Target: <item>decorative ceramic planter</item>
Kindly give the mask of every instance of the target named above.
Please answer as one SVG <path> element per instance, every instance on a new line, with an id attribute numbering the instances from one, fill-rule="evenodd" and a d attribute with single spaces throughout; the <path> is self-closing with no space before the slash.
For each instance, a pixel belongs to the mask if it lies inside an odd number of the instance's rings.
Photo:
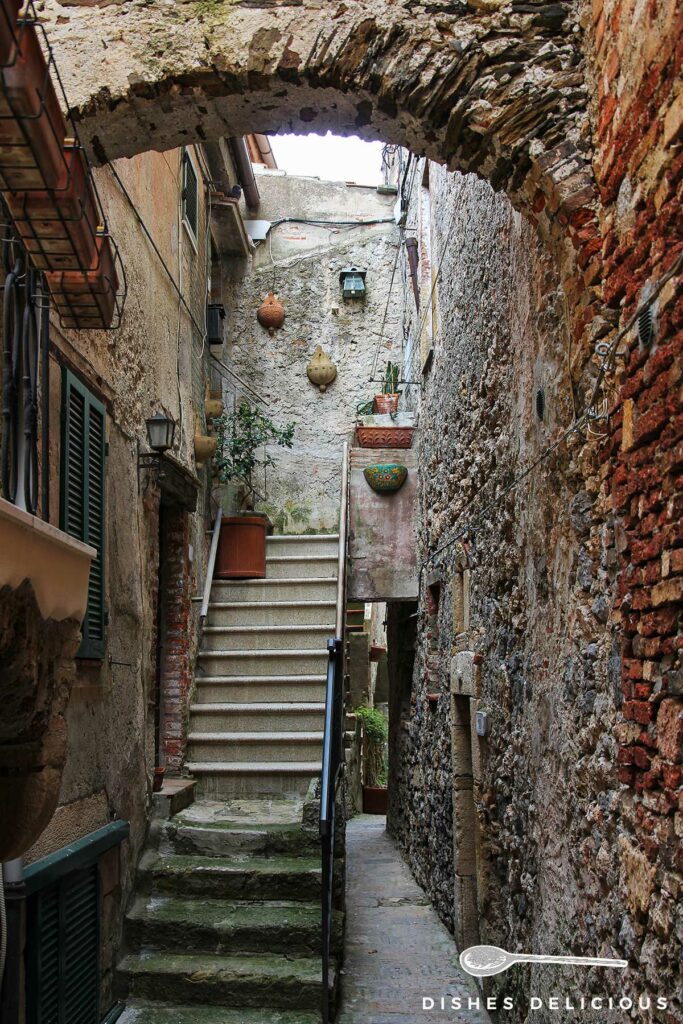
<path id="1" fill-rule="evenodd" d="M 407 467 L 394 463 L 386 463 L 368 466 L 363 470 L 366 481 L 373 490 L 378 493 L 395 493 L 401 488 L 407 479 L 408 471 Z"/>
<path id="2" fill-rule="evenodd" d="M 405 427 L 387 427 L 365 426 L 358 425 L 356 429 L 357 437 L 360 447 L 365 448 L 401 448 L 406 449 L 411 447 L 415 426 Z"/>
<path id="3" fill-rule="evenodd" d="M 400 396 L 397 394 L 381 394 L 374 397 L 374 411 L 377 415 L 396 413 L 398 410 L 399 400 Z"/>
<path id="4" fill-rule="evenodd" d="M 282 326 L 285 318 L 285 311 L 283 306 L 276 297 L 273 292 L 270 292 L 257 311 L 257 318 L 260 324 L 268 330 L 271 335 Z"/>
<path id="5" fill-rule="evenodd" d="M 219 579 L 235 579 L 266 578 L 266 537 L 270 523 L 267 516 L 256 513 L 222 517 L 214 576 Z"/>
<path id="6" fill-rule="evenodd" d="M 217 438 L 204 435 L 197 431 L 194 438 L 194 447 L 196 464 L 198 468 L 202 467 L 205 463 L 211 459 L 217 447 Z"/>
<path id="7" fill-rule="evenodd" d="M 221 416 L 224 411 L 224 403 L 218 393 L 209 393 L 206 398 L 204 405 L 206 418 L 208 422 Z"/>
<path id="8" fill-rule="evenodd" d="M 323 350 L 319 344 L 316 348 L 313 356 L 307 367 L 307 374 L 308 378 L 311 382 L 319 387 L 321 393 L 325 392 L 328 385 L 334 381 L 337 375 L 337 368 L 330 358 Z"/>
<path id="9" fill-rule="evenodd" d="M 369 814 L 387 815 L 388 806 L 388 788 L 363 786 L 363 812 Z"/>

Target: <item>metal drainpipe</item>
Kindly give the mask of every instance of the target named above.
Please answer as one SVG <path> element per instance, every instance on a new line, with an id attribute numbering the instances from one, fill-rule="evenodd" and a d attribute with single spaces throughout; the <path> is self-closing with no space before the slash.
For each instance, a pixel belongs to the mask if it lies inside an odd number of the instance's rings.
<path id="1" fill-rule="evenodd" d="M 235 163 L 240 183 L 243 189 L 246 203 L 250 209 L 257 209 L 260 203 L 260 197 L 253 169 L 245 141 L 242 137 L 231 137 L 227 140 Z"/>
<path id="2" fill-rule="evenodd" d="M 417 311 L 419 312 L 420 306 L 420 300 L 419 287 L 417 277 L 418 259 L 418 241 L 414 238 L 405 238 L 405 246 L 407 251 L 413 290 L 416 304 Z"/>
<path id="3" fill-rule="evenodd" d="M 20 1024 L 23 1001 L 22 996 L 23 956 L 24 944 L 23 937 L 25 930 L 24 920 L 25 914 L 26 889 L 23 877 L 23 861 L 21 857 L 3 863 L 4 893 L 6 907 L 7 929 L 7 944 L 4 973 L 0 995 L 0 1020 L 5 1024 Z"/>

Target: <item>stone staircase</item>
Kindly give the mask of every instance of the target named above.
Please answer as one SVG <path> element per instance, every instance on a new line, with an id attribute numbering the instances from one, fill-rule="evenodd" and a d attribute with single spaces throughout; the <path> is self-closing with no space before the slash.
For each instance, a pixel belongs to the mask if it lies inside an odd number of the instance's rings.
<path id="1" fill-rule="evenodd" d="M 318 804 L 310 797 L 321 768 L 328 638 L 334 634 L 338 549 L 338 536 L 269 537 L 266 580 L 214 581 L 200 655 L 189 727 L 187 767 L 196 780 L 197 802 L 167 820 L 154 820 L 149 845 L 139 865 L 135 900 L 125 919 L 125 955 L 117 969 L 117 989 L 127 1005 L 119 1024 L 318 1024 L 321 1018 L 321 853 L 318 832 Z M 343 907 L 343 868 L 339 868 L 335 905 Z M 336 914 L 336 952 L 340 951 L 342 912 Z M 338 851 L 343 863 L 343 836 Z"/>
<path id="2" fill-rule="evenodd" d="M 321 868 L 315 804 L 305 813 L 301 797 L 218 802 L 201 801 L 167 821 L 154 821 L 150 845 L 140 864 L 136 897 L 126 919 L 125 948 L 130 951 L 119 964 L 116 981 L 119 995 L 128 1001 L 119 1024 L 319 1024 L 321 989 Z M 335 949 L 340 949 L 342 916 L 335 917 Z"/>
<path id="3" fill-rule="evenodd" d="M 265 580 L 214 581 L 197 669 L 195 695 L 190 714 L 187 767 L 196 780 L 199 796 L 218 798 L 305 793 L 312 778 L 320 774 L 323 734 L 325 687 L 327 664 L 326 643 L 334 631 L 339 536 L 333 535 L 275 536 L 267 539 L 267 575 Z"/>

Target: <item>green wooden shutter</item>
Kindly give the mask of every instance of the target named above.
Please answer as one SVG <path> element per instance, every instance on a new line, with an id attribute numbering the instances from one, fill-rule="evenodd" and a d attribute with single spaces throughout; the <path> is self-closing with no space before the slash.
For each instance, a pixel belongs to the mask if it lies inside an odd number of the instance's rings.
<path id="1" fill-rule="evenodd" d="M 104 480 L 106 441 L 106 413 L 103 405 L 74 374 L 65 368 L 63 382 L 62 479 L 61 524 L 64 531 L 93 546 L 98 551 L 90 569 L 87 612 L 82 626 L 83 640 L 78 653 L 80 657 L 103 658 L 105 650 L 104 564 Z"/>
<path id="2" fill-rule="evenodd" d="M 26 959 L 27 973 L 27 1024 L 99 1024 L 99 865 L 94 864 L 68 875 L 30 897 L 28 902 Z"/>

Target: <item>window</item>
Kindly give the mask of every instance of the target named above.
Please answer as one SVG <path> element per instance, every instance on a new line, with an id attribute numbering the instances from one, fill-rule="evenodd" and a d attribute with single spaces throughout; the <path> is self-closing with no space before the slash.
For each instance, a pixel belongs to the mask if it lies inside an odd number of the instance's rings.
<path id="1" fill-rule="evenodd" d="M 27 1024 L 99 1024 L 99 871 L 96 863 L 65 876 L 29 897 L 27 906 L 26 985 L 27 1009 Z"/>
<path id="2" fill-rule="evenodd" d="M 103 658 L 105 641 L 104 578 L 104 475 L 106 448 L 106 418 L 104 406 L 73 373 L 65 369 L 63 379 L 62 420 L 61 527 L 68 534 L 93 546 L 97 552 L 90 569 L 87 609 L 82 628 L 82 642 L 77 656 L 84 658 Z"/>
<path id="3" fill-rule="evenodd" d="M 189 153 L 185 152 L 183 156 L 182 167 L 182 212 L 183 220 L 193 241 L 197 243 L 198 233 L 198 176 Z"/>

